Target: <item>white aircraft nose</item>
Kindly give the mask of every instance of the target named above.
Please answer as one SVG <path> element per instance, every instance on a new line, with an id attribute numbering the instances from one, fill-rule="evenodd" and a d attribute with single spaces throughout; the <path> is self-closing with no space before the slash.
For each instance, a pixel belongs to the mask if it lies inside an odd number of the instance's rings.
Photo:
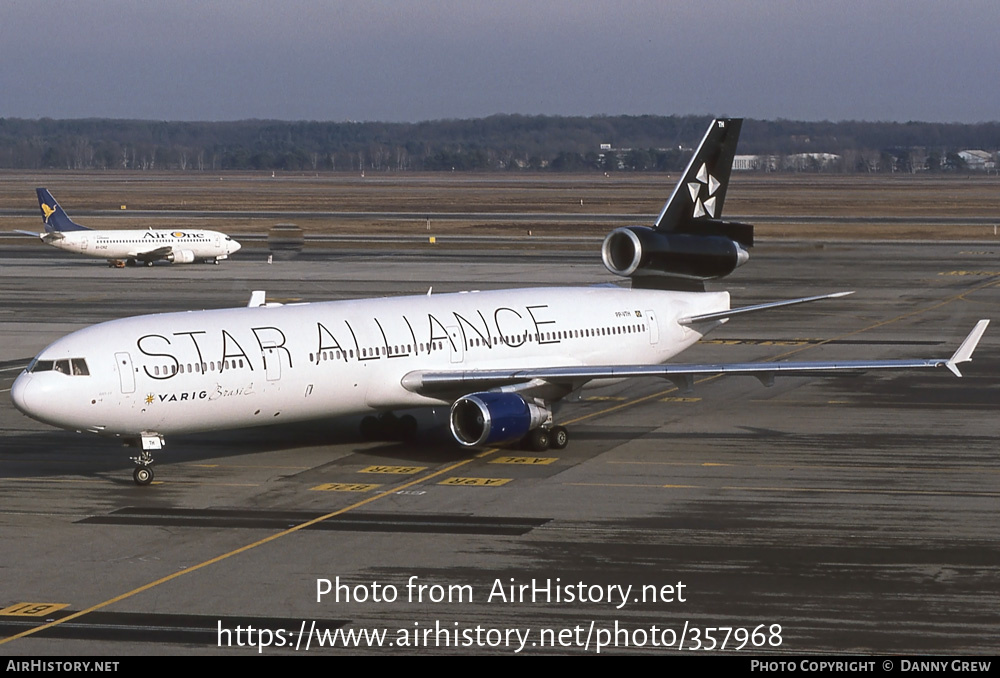
<path id="1" fill-rule="evenodd" d="M 16 408 L 26 415 L 31 416 L 28 400 L 28 396 L 29 386 L 32 378 L 30 374 L 23 373 L 15 379 L 11 389 L 11 397 Z"/>
<path id="2" fill-rule="evenodd" d="M 233 253 L 241 249 L 241 244 L 234 240 L 230 241 L 229 254 Z"/>

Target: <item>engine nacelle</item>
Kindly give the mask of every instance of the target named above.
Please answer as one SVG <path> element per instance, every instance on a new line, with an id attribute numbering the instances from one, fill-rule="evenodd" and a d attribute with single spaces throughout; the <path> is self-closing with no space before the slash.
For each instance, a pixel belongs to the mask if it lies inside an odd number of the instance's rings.
<path id="1" fill-rule="evenodd" d="M 185 250 L 173 249 L 166 257 L 169 262 L 174 263 L 193 263 L 196 258 L 192 250 Z"/>
<path id="2" fill-rule="evenodd" d="M 606 238 L 602 247 L 602 258 L 607 269 L 613 273 L 626 277 L 663 276 L 701 281 L 725 277 L 749 259 L 749 253 L 740 242 L 720 233 L 688 233 L 673 231 L 662 231 L 642 226 L 629 226 L 614 230 Z M 725 226 L 745 226 L 741 224 L 725 224 L 719 223 Z"/>
<path id="3" fill-rule="evenodd" d="M 530 431 L 537 428 L 550 419 L 552 413 L 546 409 L 526 400 L 516 393 L 492 392 L 482 392 L 464 396 L 455 401 L 450 411 L 450 428 L 455 439 L 464 446 L 470 447 L 509 442 L 522 438 Z"/>

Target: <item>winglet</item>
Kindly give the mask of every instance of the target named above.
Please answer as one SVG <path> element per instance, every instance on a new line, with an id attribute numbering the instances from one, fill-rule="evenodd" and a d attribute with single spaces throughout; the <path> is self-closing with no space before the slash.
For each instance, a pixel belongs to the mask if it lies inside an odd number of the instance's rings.
<path id="1" fill-rule="evenodd" d="M 952 356 L 946 363 L 949 370 L 960 378 L 962 375 L 958 369 L 956 364 L 971 361 L 971 357 L 983 335 L 990 321 L 989 319 L 981 319 L 976 325 Z"/>

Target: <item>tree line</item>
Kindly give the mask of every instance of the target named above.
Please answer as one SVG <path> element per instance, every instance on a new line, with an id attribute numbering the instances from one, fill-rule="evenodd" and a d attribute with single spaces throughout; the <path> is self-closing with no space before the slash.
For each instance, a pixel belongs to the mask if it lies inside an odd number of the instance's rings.
<path id="1" fill-rule="evenodd" d="M 587 117 L 496 115 L 479 119 L 426 121 L 415 123 L 286 121 L 174 122 L 106 119 L 30 119 L 0 118 L 0 169 L 139 170 L 223 171 L 230 170 L 390 172 L 413 171 L 681 171 L 710 121 L 710 116 L 599 116 Z M 969 124 L 912 122 L 813 122 L 747 119 L 744 124 L 738 153 L 778 159 L 761 164 L 761 170 L 865 172 L 942 171 L 965 169 L 959 150 L 982 149 L 995 157 L 1000 145 L 1000 122 Z M 831 154 L 839 157 L 836 161 L 785 163 L 781 159 L 803 154 Z"/>

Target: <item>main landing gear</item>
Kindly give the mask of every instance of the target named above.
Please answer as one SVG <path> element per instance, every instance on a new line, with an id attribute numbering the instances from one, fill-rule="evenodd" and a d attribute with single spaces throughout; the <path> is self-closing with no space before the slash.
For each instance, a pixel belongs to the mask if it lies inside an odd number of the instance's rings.
<path id="1" fill-rule="evenodd" d="M 541 452 L 551 449 L 561 450 L 567 447 L 569 440 L 569 433 L 565 426 L 555 426 L 550 428 L 538 428 L 531 431 L 520 441 L 521 448 L 532 451 Z"/>
<path id="2" fill-rule="evenodd" d="M 376 416 L 367 415 L 360 421 L 360 433 L 365 440 L 384 440 L 410 442 L 416 438 L 418 427 L 417 419 L 411 415 L 405 415 L 399 418 L 393 412 L 387 412 Z"/>
<path id="3" fill-rule="evenodd" d="M 154 472 L 153 468 L 154 460 L 152 455 L 152 451 L 162 449 L 163 443 L 163 439 L 158 435 L 143 435 L 140 442 L 142 447 L 142 452 L 138 455 L 129 458 L 136 464 L 133 474 L 133 479 L 136 484 L 140 486 L 145 486 L 151 484 L 154 478 Z"/>

